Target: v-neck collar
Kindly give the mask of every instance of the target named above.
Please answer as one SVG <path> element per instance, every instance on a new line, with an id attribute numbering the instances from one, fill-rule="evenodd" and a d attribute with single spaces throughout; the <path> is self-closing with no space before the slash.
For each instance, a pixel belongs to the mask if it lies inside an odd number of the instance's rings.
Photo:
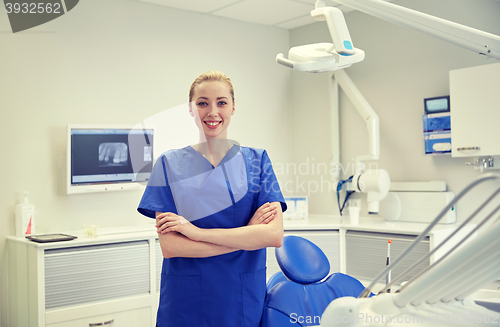
<path id="1" fill-rule="evenodd" d="M 220 165 L 225 163 L 235 156 L 236 154 L 239 150 L 239 146 L 235 144 L 233 144 L 229 150 L 226 153 L 217 166 L 214 166 L 208 159 L 195 149 L 194 150 L 193 146 L 188 146 L 189 149 L 193 151 L 207 162 L 211 165 L 212 169 L 215 169 L 220 166 Z"/>

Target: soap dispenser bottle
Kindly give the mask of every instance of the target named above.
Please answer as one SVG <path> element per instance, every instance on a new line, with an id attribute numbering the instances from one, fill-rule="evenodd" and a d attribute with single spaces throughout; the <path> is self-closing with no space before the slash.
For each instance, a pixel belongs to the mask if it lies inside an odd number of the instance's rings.
<path id="1" fill-rule="evenodd" d="M 16 207 L 16 237 L 23 237 L 26 235 L 30 235 L 35 234 L 35 219 L 34 215 L 35 211 L 35 207 L 33 203 L 29 203 L 27 195 L 30 193 L 23 191 L 24 197 L 23 203 L 18 204 Z"/>

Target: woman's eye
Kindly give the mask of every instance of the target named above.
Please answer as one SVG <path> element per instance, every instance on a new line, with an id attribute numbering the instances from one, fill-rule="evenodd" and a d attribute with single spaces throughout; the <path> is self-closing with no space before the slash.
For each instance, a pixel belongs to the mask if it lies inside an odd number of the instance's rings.
<path id="1" fill-rule="evenodd" d="M 197 106 L 205 106 L 208 104 L 205 102 L 201 102 L 197 103 Z"/>
<path id="2" fill-rule="evenodd" d="M 219 100 L 218 105 L 225 105 L 228 103 L 224 101 L 220 101 Z"/>

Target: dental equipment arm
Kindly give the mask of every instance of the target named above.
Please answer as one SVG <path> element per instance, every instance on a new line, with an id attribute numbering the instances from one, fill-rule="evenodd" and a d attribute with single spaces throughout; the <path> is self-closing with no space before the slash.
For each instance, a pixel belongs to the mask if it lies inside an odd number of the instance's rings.
<path id="1" fill-rule="evenodd" d="M 320 43 L 294 47 L 289 50 L 289 59 L 285 58 L 282 53 L 278 54 L 276 58 L 277 62 L 285 66 L 299 71 L 316 72 L 316 73 L 336 70 L 346 68 L 364 59 L 364 51 L 353 47 L 349 32 L 341 10 L 333 7 L 325 7 L 323 2 L 317 1 L 315 10 L 311 11 L 311 16 L 318 21 L 324 21 L 326 20 L 333 43 Z"/>
<path id="2" fill-rule="evenodd" d="M 369 154 L 364 156 L 358 156 L 355 161 L 356 173 L 361 173 L 364 169 L 363 160 L 378 160 L 380 153 L 380 140 L 379 136 L 380 132 L 379 123 L 379 117 L 365 98 L 344 70 L 339 70 L 334 73 L 334 77 L 353 105 L 367 125 L 369 142 Z"/>
<path id="3" fill-rule="evenodd" d="M 355 54 L 355 52 L 352 45 L 352 41 L 343 15 L 341 11 L 337 8 L 324 6 L 324 4 L 320 4 L 322 5 L 317 5 L 315 9 L 311 11 L 311 16 L 315 19 L 319 21 L 326 21 L 333 42 L 334 48 L 337 53 L 345 55 L 351 55 Z"/>
<path id="4" fill-rule="evenodd" d="M 379 210 L 379 202 L 387 196 L 390 188 L 390 178 L 388 172 L 382 169 L 368 169 L 368 170 L 357 173 L 353 177 L 351 185 L 352 189 L 356 192 L 367 194 L 367 204 L 368 214 L 378 214 Z"/>
<path id="5" fill-rule="evenodd" d="M 332 0 L 334 1 L 360 11 L 396 24 L 414 29 L 472 51 L 490 58 L 500 59 L 500 36 L 489 33 L 446 20 L 380 0 Z"/>
<path id="6" fill-rule="evenodd" d="M 356 157 L 355 163 L 356 171 L 349 189 L 359 193 L 367 193 L 368 214 L 378 214 L 379 208 L 379 203 L 388 193 L 390 186 L 390 177 L 386 170 L 378 169 L 369 169 L 365 171 L 364 160 L 378 160 L 380 155 L 379 121 L 379 117 L 352 81 L 344 70 L 339 70 L 334 73 L 334 78 L 352 103 L 367 125 L 369 142 L 369 154 Z"/>

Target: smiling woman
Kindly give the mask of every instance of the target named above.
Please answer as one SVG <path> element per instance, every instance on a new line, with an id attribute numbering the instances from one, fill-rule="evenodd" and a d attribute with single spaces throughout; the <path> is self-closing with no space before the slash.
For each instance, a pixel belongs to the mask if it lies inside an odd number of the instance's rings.
<path id="1" fill-rule="evenodd" d="M 189 111 L 199 129 L 199 143 L 182 149 L 170 150 L 162 154 L 156 163 L 138 209 L 142 214 L 156 219 L 161 249 L 164 257 L 162 270 L 160 303 L 157 318 L 157 326 L 243 326 L 256 327 L 260 325 L 266 291 L 266 247 L 281 247 L 283 239 L 283 227 L 282 212 L 287 209 L 269 158 L 265 150 L 241 146 L 235 142 L 227 139 L 227 130 L 235 111 L 234 88 L 229 78 L 222 73 L 212 71 L 200 75 L 191 86 L 189 94 Z"/>

